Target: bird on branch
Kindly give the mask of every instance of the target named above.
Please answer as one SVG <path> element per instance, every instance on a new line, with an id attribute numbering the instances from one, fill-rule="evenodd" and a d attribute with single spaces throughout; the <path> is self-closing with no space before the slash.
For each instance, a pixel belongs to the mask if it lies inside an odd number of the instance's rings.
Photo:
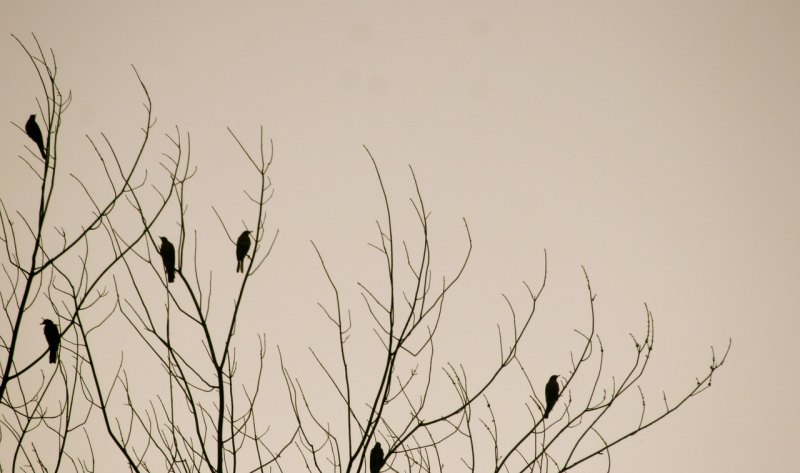
<path id="1" fill-rule="evenodd" d="M 60 342 L 60 333 L 58 328 L 52 320 L 48 319 L 44 319 L 41 324 L 45 326 L 43 330 L 49 349 L 49 363 L 56 363 L 58 349 Z"/>
<path id="2" fill-rule="evenodd" d="M 43 137 L 42 131 L 38 125 L 35 120 L 35 114 L 32 114 L 26 123 L 25 128 L 26 133 L 36 144 L 43 158 L 43 159 L 47 160 L 47 156 L 45 152 Z"/>
<path id="3" fill-rule="evenodd" d="M 370 473 L 378 473 L 385 464 L 385 459 L 383 450 L 380 442 L 376 442 L 370 453 Z"/>
<path id="4" fill-rule="evenodd" d="M 236 273 L 244 272 L 244 260 L 248 253 L 251 245 L 251 242 L 249 237 L 250 231 L 246 230 L 237 238 L 236 248 L 237 266 Z"/>
<path id="5" fill-rule="evenodd" d="M 550 413 L 558 399 L 559 395 L 559 390 L 558 375 L 552 375 L 549 379 L 546 385 L 545 390 L 546 408 L 544 414 L 544 418 L 548 418 L 549 413 Z"/>
<path id="6" fill-rule="evenodd" d="M 159 250 L 167 276 L 168 283 L 174 282 L 175 274 L 175 249 L 172 243 L 165 237 L 161 236 L 161 246 Z"/>

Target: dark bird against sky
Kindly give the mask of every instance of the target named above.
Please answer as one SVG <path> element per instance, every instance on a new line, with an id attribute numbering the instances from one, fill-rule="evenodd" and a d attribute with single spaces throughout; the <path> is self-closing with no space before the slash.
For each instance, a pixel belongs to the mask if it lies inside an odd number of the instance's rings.
<path id="1" fill-rule="evenodd" d="M 384 465 L 385 463 L 384 453 L 380 442 L 376 442 L 375 446 L 373 448 L 370 453 L 370 473 L 378 473 Z"/>
<path id="2" fill-rule="evenodd" d="M 235 272 L 244 272 L 243 265 L 244 267 L 244 260 L 248 253 L 251 245 L 251 242 L 249 237 L 250 231 L 246 230 L 238 237 L 236 245 L 237 268 Z"/>
<path id="3" fill-rule="evenodd" d="M 34 114 L 32 114 L 26 123 L 25 128 L 26 133 L 36 144 L 43 158 L 47 159 L 45 152 L 43 137 L 42 132 L 38 124 L 36 123 Z"/>
<path id="4" fill-rule="evenodd" d="M 161 236 L 161 246 L 159 250 L 160 255 L 161 255 L 164 267 L 167 274 L 168 283 L 174 282 L 175 272 L 175 249 L 172 243 L 165 237 Z"/>
<path id="5" fill-rule="evenodd" d="M 58 327 L 49 319 L 44 319 L 41 325 L 45 325 L 43 330 L 49 349 L 49 363 L 56 363 L 58 349 L 60 341 L 60 333 Z"/>
<path id="6" fill-rule="evenodd" d="M 544 418 L 548 418 L 548 416 L 557 401 L 559 396 L 559 392 L 558 375 L 552 375 L 546 385 L 545 390 L 546 408 L 544 414 Z"/>

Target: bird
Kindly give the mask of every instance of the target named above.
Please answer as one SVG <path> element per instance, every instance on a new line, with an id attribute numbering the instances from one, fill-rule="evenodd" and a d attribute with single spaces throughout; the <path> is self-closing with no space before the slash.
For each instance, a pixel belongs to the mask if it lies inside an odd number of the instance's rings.
<path id="1" fill-rule="evenodd" d="M 384 453 L 381 446 L 381 442 L 376 442 L 370 453 L 370 473 L 378 473 L 384 465 L 385 463 Z"/>
<path id="2" fill-rule="evenodd" d="M 167 275 L 168 283 L 174 282 L 175 274 L 175 249 L 172 243 L 165 237 L 161 235 L 161 246 L 159 250 Z"/>
<path id="3" fill-rule="evenodd" d="M 546 408 L 544 414 L 544 418 L 548 418 L 548 416 L 557 401 L 559 396 L 559 392 L 558 375 L 552 375 L 549 379 L 546 385 L 545 390 Z"/>
<path id="4" fill-rule="evenodd" d="M 42 132 L 39 126 L 35 120 L 35 114 L 32 114 L 26 123 L 25 128 L 26 133 L 36 144 L 43 158 L 46 159 L 47 157 L 45 153 L 43 137 Z"/>
<path id="5" fill-rule="evenodd" d="M 60 333 L 58 328 L 52 320 L 48 319 L 44 319 L 40 325 L 45 325 L 43 330 L 49 349 L 49 363 L 56 363 L 57 353 L 60 341 Z"/>
<path id="6" fill-rule="evenodd" d="M 236 247 L 237 267 L 236 272 L 244 272 L 243 266 L 244 264 L 244 259 L 250 249 L 251 243 L 249 236 L 251 232 L 245 229 L 237 239 Z"/>

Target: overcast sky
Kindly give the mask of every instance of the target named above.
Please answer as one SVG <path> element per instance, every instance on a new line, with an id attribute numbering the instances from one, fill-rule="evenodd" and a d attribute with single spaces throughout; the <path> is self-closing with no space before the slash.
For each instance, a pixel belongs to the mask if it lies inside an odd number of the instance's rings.
<path id="1" fill-rule="evenodd" d="M 154 153 L 168 150 L 163 134 L 178 126 L 191 133 L 194 164 L 198 165 L 196 215 L 208 232 L 220 230 L 210 205 L 232 212 L 244 196 L 237 185 L 247 168 L 225 128 L 229 126 L 251 146 L 257 146 L 260 125 L 277 149 L 272 178 L 276 191 L 268 219 L 281 233 L 274 257 L 259 275 L 266 292 L 252 292 L 252 307 L 272 307 L 275 317 L 254 323 L 255 331 L 276 334 L 270 344 L 314 344 L 314 338 L 291 338 L 303 324 L 322 321 L 315 302 L 331 298 L 308 240 L 314 239 L 351 293 L 374 255 L 368 248 L 382 207 L 373 170 L 361 145 L 368 145 L 385 175 L 396 212 L 411 215 L 409 165 L 413 166 L 432 216 L 441 273 L 450 274 L 465 246 L 461 217 L 469 222 L 476 250 L 458 295 L 456 331 L 480 325 L 485 310 L 503 314 L 502 291 L 521 297 L 520 280 L 539 281 L 543 249 L 548 250 L 550 270 L 545 319 L 585 309 L 584 264 L 597 293 L 603 329 L 609 333 L 641 332 L 644 301 L 655 314 L 657 342 L 649 385 L 658 405 L 660 388 L 679 395 L 708 366 L 711 344 L 722 350 L 731 337 L 734 349 L 711 389 L 661 424 L 621 445 L 614 457 L 615 471 L 686 472 L 731 471 L 795 471 L 793 451 L 800 442 L 800 405 L 797 401 L 800 319 L 800 3 L 791 1 L 543 2 L 230 2 L 226 8 L 175 2 L 7 2 L 0 10 L 1 152 L 0 191 L 7 203 L 25 199 L 24 169 L 17 158 L 28 143 L 16 127 L 34 112 L 39 91 L 28 61 L 11 34 L 29 43 L 31 31 L 58 56 L 62 85 L 75 96 L 62 131 L 61 156 L 92 157 L 85 136 L 106 132 L 122 148 L 138 139 L 142 95 L 130 66 L 135 65 L 151 93 L 158 122 Z M 540 372 L 541 378 L 569 362 L 565 350 Z M 487 353 L 496 354 L 496 342 L 490 339 Z"/>

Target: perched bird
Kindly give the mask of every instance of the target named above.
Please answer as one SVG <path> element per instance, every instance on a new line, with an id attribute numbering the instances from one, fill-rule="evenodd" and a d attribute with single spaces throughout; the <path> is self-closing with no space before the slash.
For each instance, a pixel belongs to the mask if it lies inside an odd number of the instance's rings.
<path id="1" fill-rule="evenodd" d="M 161 246 L 159 250 L 160 255 L 161 255 L 164 267 L 167 274 L 168 283 L 174 282 L 175 274 L 175 249 L 172 243 L 165 237 L 161 236 Z"/>
<path id="2" fill-rule="evenodd" d="M 49 363 L 56 363 L 57 353 L 60 341 L 60 333 L 58 327 L 49 319 L 44 319 L 41 325 L 45 325 L 43 330 L 49 349 Z"/>
<path id="3" fill-rule="evenodd" d="M 244 272 L 243 265 L 244 267 L 244 259 L 250 249 L 251 243 L 249 236 L 251 232 L 246 229 L 237 239 L 236 247 L 237 267 L 236 272 Z"/>
<path id="4" fill-rule="evenodd" d="M 48 159 L 45 153 L 43 137 L 41 130 L 39 126 L 35 120 L 35 115 L 32 114 L 26 123 L 25 128 L 26 133 L 36 144 L 43 158 Z"/>
<path id="5" fill-rule="evenodd" d="M 378 473 L 384 465 L 385 463 L 384 453 L 381 446 L 381 442 L 376 442 L 370 453 L 370 473 Z"/>
<path id="6" fill-rule="evenodd" d="M 544 418 L 548 418 L 548 416 L 558 399 L 559 395 L 559 390 L 558 375 L 552 375 L 546 385 L 545 390 L 546 408 L 544 414 Z"/>

